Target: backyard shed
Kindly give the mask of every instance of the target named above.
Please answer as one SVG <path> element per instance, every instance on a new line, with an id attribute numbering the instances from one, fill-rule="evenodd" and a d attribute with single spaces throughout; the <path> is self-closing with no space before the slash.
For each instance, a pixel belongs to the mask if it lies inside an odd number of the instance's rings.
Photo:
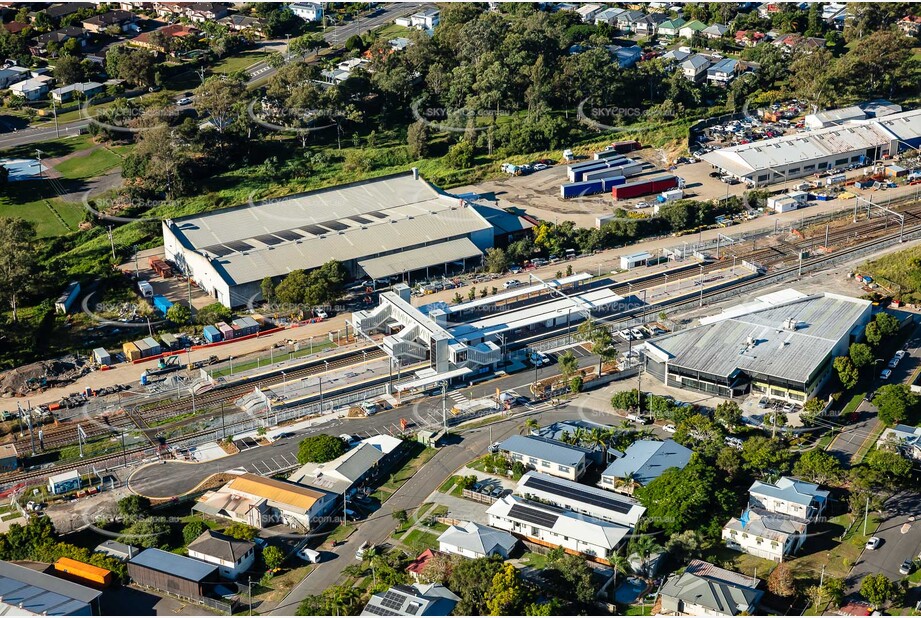
<path id="1" fill-rule="evenodd" d="M 105 349 L 100 347 L 93 350 L 93 356 L 95 361 L 100 365 L 112 365 L 112 360 L 110 355 Z"/>

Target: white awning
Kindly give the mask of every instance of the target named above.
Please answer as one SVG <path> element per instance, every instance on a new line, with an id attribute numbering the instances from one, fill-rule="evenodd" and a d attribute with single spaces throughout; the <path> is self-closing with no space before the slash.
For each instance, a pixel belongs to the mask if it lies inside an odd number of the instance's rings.
<path id="1" fill-rule="evenodd" d="M 431 266 L 438 266 L 452 262 L 482 256 L 482 252 L 467 237 L 369 259 L 359 260 L 358 264 L 368 276 L 374 279 L 380 279 L 413 271 Z"/>

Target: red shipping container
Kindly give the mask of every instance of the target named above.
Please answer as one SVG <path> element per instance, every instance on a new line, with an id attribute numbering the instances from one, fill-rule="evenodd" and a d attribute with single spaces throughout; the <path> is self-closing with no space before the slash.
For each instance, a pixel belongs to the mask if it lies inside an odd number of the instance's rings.
<path id="1" fill-rule="evenodd" d="M 612 187 L 612 197 L 616 200 L 643 196 L 661 192 L 678 186 L 678 178 L 673 175 L 670 175 L 641 180 Z"/>

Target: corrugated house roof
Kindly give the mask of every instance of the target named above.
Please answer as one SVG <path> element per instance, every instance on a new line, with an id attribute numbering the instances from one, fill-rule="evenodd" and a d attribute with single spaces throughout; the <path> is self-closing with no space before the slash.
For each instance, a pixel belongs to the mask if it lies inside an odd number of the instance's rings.
<path id="1" fill-rule="evenodd" d="M 227 536 L 211 530 L 207 530 L 188 545 L 188 550 L 233 563 L 246 554 L 255 547 L 254 543 Z"/>
<path id="2" fill-rule="evenodd" d="M 670 576 L 660 591 L 661 596 L 681 601 L 685 603 L 702 607 L 716 614 L 734 616 L 751 612 L 757 605 L 764 593 L 754 587 L 725 581 L 685 570 L 683 574 Z"/>
<path id="3" fill-rule="evenodd" d="M 217 568 L 216 566 L 191 558 L 153 548 L 148 548 L 130 560 L 128 564 L 144 567 L 190 581 L 200 582 L 213 576 Z"/>
<path id="4" fill-rule="evenodd" d="M 23 616 L 25 612 L 30 612 L 34 615 L 63 615 L 83 613 L 85 606 L 94 602 L 103 592 L 47 574 L 4 561 L 0 561 L 0 597 L 2 604 L 12 608 L 19 608 L 21 603 L 22 609 L 17 611 L 4 611 L 3 613 L 18 613 Z"/>
<path id="5" fill-rule="evenodd" d="M 534 436 L 512 435 L 499 445 L 499 450 L 518 453 L 524 456 L 540 458 L 554 463 L 571 466 L 576 466 L 586 458 L 584 450 L 575 448 L 565 444 L 551 440 Z"/>
<path id="6" fill-rule="evenodd" d="M 483 555 L 492 555 L 499 547 L 506 555 L 511 552 L 517 543 L 517 539 L 507 532 L 472 522 L 465 522 L 458 525 L 452 525 L 438 537 L 438 541 Z"/>
<path id="7" fill-rule="evenodd" d="M 755 481 L 749 490 L 750 494 L 757 494 L 775 498 L 799 505 L 808 506 L 815 500 L 822 502 L 826 501 L 829 495 L 828 491 L 819 489 L 819 485 L 788 477 L 781 477 L 773 484 Z"/>
<path id="8" fill-rule="evenodd" d="M 688 463 L 693 452 L 689 449 L 670 439 L 662 442 L 651 440 L 638 440 L 626 449 L 624 456 L 615 460 L 601 475 L 622 478 L 632 476 L 633 480 L 641 485 L 646 485 L 663 474 L 668 468 L 678 468 L 683 469 Z"/>
<path id="9" fill-rule="evenodd" d="M 267 477 L 247 473 L 239 476 L 230 481 L 227 486 L 230 490 L 257 496 L 282 505 L 292 506 L 307 512 L 320 499 L 324 497 L 323 493 L 294 484 Z"/>

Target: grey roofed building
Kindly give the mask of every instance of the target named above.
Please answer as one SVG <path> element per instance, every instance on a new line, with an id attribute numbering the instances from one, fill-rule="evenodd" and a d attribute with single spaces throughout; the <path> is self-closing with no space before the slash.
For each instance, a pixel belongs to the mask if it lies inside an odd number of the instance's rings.
<path id="1" fill-rule="evenodd" d="M 365 616 L 450 616 L 460 598 L 441 584 L 415 584 L 411 586 L 399 585 L 392 587 L 388 590 L 372 595 L 367 604 L 360 615 Z"/>
<path id="2" fill-rule="evenodd" d="M 207 530 L 188 545 L 189 552 L 193 551 L 234 564 L 238 563 L 244 556 L 253 550 L 256 545 L 252 542 L 238 539 L 221 534 L 211 530 Z"/>
<path id="3" fill-rule="evenodd" d="M 652 440 L 638 440 L 626 449 L 624 456 L 614 461 L 602 474 L 601 487 L 606 488 L 616 488 L 615 480 L 630 478 L 637 484 L 644 486 L 657 478 L 668 469 L 673 468 L 683 469 L 689 462 L 693 451 L 670 439 L 661 442 Z"/>
<path id="4" fill-rule="evenodd" d="M 193 582 L 201 582 L 211 577 L 218 568 L 214 565 L 197 560 L 155 548 L 150 548 L 143 551 L 130 560 L 129 564 L 145 567 L 152 570 L 171 575 Z"/>
<path id="5" fill-rule="evenodd" d="M 386 455 L 370 444 L 362 443 L 335 459 L 324 463 L 308 463 L 298 469 L 289 476 L 288 480 L 298 484 L 336 493 L 342 495 L 349 491 L 357 483 L 368 476 Z"/>
<path id="6" fill-rule="evenodd" d="M 859 104 L 859 106 L 866 114 L 868 118 L 882 118 L 886 116 L 899 113 L 903 111 L 902 106 L 883 99 L 879 99 Z"/>
<path id="7" fill-rule="evenodd" d="M 139 548 L 112 540 L 108 540 L 95 547 L 94 551 L 98 553 L 102 553 L 122 561 L 128 560 L 142 551 Z"/>
<path id="8" fill-rule="evenodd" d="M 606 521 L 629 527 L 635 527 L 647 509 L 632 498 L 606 490 L 535 472 L 529 472 L 519 480 L 515 493 L 527 499 L 536 500 Z"/>
<path id="9" fill-rule="evenodd" d="M 866 112 L 860 107 L 856 105 L 847 107 L 822 111 L 807 115 L 804 120 L 806 126 L 813 129 L 823 128 L 856 120 L 862 120 L 866 119 Z"/>
<path id="10" fill-rule="evenodd" d="M 404 275 L 455 262 L 480 261 L 484 250 L 494 245 L 494 227 L 467 202 L 443 193 L 414 174 L 396 175 L 164 221 L 163 230 L 166 258 L 174 261 L 183 272 L 189 271 L 199 286 L 226 306 L 238 306 L 261 296 L 260 283 L 265 276 L 278 278 L 298 269 L 314 269 L 333 259 L 342 263 L 354 277 L 363 277 L 372 269 L 375 277 Z M 399 253 L 414 251 L 411 264 L 400 258 Z"/>
<path id="11" fill-rule="evenodd" d="M 702 35 L 709 38 L 719 38 L 725 35 L 729 30 L 728 26 L 721 24 L 716 23 L 709 26 L 701 31 Z"/>
<path id="12" fill-rule="evenodd" d="M 801 518 L 810 521 L 814 521 L 822 515 L 830 497 L 830 492 L 822 489 L 816 484 L 785 476 L 772 483 L 755 481 L 749 490 L 750 498 L 750 504 L 755 507 L 763 508 L 771 512 L 784 514 Z"/>
<path id="13" fill-rule="evenodd" d="M 921 427 L 914 427 L 902 424 L 896 424 L 894 427 L 886 429 L 877 441 L 877 448 L 892 448 L 913 459 L 921 459 Z"/>
<path id="14" fill-rule="evenodd" d="M 511 554 L 518 542 L 514 536 L 504 531 L 472 522 L 464 522 L 449 527 L 438 539 L 441 551 L 474 558 L 498 555 L 505 559 Z"/>
<path id="15" fill-rule="evenodd" d="M 752 615 L 757 613 L 756 608 L 765 593 L 757 588 L 761 583 L 759 579 L 746 577 L 699 560 L 693 560 L 681 574 L 675 574 L 669 577 L 660 590 L 661 610 L 663 614 L 734 616 L 744 614 Z"/>
<path id="16" fill-rule="evenodd" d="M 549 459 L 555 463 L 560 463 L 566 465 L 577 465 L 585 458 L 585 449 L 546 438 L 534 436 L 513 435 L 499 444 L 499 450 L 518 453 L 523 455 L 539 457 Z"/>
<path id="17" fill-rule="evenodd" d="M 674 62 L 680 63 L 684 61 L 689 58 L 692 54 L 689 52 L 687 52 L 676 49 L 667 52 L 660 57 L 661 60 L 671 63 Z"/>
<path id="18" fill-rule="evenodd" d="M 99 598 L 103 592 L 31 569 L 4 561 L 0 561 L 0 615 L 99 615 Z"/>
<path id="19" fill-rule="evenodd" d="M 651 374 L 673 386 L 732 396 L 746 392 L 749 386 L 772 397 L 801 401 L 813 395 L 828 380 L 833 357 L 847 353 L 849 345 L 860 333 L 860 329 L 869 321 L 872 307 L 870 301 L 827 293 L 823 295 L 806 296 L 790 290 L 790 299 L 776 304 L 744 305 L 738 311 L 716 316 L 700 326 L 654 338 L 645 343 L 647 368 Z"/>

